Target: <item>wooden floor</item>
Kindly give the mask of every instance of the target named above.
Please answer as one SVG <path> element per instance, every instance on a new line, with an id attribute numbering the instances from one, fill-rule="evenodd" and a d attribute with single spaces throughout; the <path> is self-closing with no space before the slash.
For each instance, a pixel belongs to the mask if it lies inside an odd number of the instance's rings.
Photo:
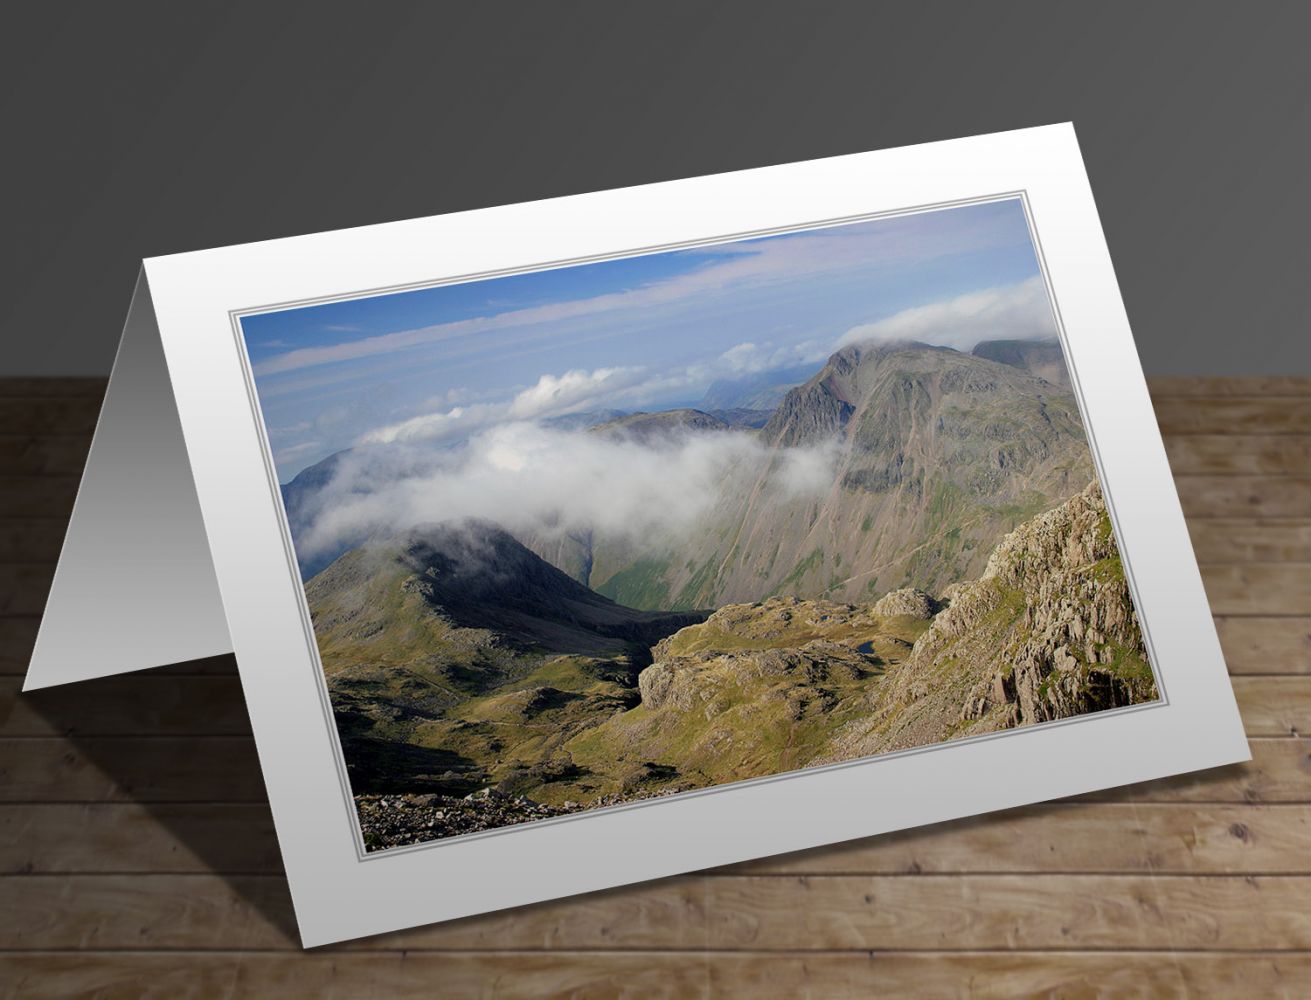
<path id="1" fill-rule="evenodd" d="M 1250 764 L 1059 802 L 304 953 L 300 950 L 234 662 L 228 657 L 22 696 L 18 692 L 103 390 L 100 381 L 0 381 L 0 995 L 7 996 L 644 996 L 1010 996 L 1042 992 L 1057 995 L 1311 996 L 1311 680 L 1311 379 L 1157 380 L 1152 390 L 1255 759 Z"/>

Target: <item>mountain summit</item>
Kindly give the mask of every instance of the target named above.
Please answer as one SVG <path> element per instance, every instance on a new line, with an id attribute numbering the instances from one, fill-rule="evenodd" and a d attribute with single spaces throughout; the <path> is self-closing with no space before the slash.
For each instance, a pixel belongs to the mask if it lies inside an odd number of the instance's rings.
<path id="1" fill-rule="evenodd" d="M 774 448 L 828 449 L 833 455 L 833 486 L 821 497 L 789 497 L 773 461 L 727 492 L 705 523 L 671 553 L 656 558 L 593 538 L 589 584 L 622 603 L 640 607 L 711 607 L 772 593 L 839 600 L 863 600 L 909 584 L 929 589 L 978 574 L 993 541 L 1028 517 L 1067 498 L 1091 478 L 1093 470 L 1076 403 L 1069 391 L 1013 365 L 941 347 L 907 342 L 844 347 L 807 382 L 790 390 L 760 434 Z"/>

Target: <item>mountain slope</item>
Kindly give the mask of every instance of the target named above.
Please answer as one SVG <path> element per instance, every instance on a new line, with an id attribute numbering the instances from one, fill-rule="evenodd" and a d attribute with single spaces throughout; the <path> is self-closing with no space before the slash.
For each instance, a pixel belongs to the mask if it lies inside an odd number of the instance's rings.
<path id="1" fill-rule="evenodd" d="M 844 759 L 1156 700 L 1159 696 L 1100 488 L 1095 482 L 1066 503 L 1021 526 L 996 546 L 980 579 L 952 588 L 949 607 L 935 618 L 904 663 L 887 673 L 884 690 L 868 702 L 869 715 L 848 728 L 825 759 Z"/>
<path id="2" fill-rule="evenodd" d="M 830 763 L 1154 700 L 1158 695 L 1100 491 L 1095 484 L 1063 504 L 1025 523 L 996 546 L 980 579 L 953 586 L 947 610 L 920 591 L 896 591 L 870 606 L 783 598 L 722 608 L 703 623 L 685 628 L 655 646 L 652 663 L 639 677 L 641 704 L 577 735 L 565 747 L 579 765 L 610 768 L 616 776 L 645 760 L 662 769 L 660 780 L 679 787 L 720 783 L 800 767 Z"/>
<path id="3" fill-rule="evenodd" d="M 1068 390 L 1072 384 L 1060 342 L 1054 339 L 1043 340 L 1000 340 L 981 342 L 972 351 L 975 356 L 1018 368 Z"/>
<path id="4" fill-rule="evenodd" d="M 839 600 L 864 600 L 908 584 L 931 590 L 980 573 L 992 542 L 1028 517 L 1070 495 L 1093 476 L 1092 464 L 1073 396 L 1049 382 L 1009 365 L 944 348 L 905 343 L 843 348 L 807 383 L 791 390 L 759 434 L 776 452 L 763 468 L 739 469 L 710 516 L 683 537 L 650 554 L 602 537 L 592 539 L 589 584 L 624 604 L 640 607 L 706 607 L 751 600 L 770 593 Z M 778 453 L 785 448 L 830 449 L 833 462 L 832 486 L 820 497 L 790 495 Z"/>
<path id="5" fill-rule="evenodd" d="M 636 674 L 649 660 L 649 647 L 665 635 L 705 616 L 632 611 L 597 595 L 528 551 L 505 532 L 481 521 L 423 528 L 394 538 L 376 539 L 347 553 L 307 583 L 306 594 L 355 793 L 390 789 L 467 791 L 487 784 L 504 758 L 506 719 L 495 718 L 498 704 L 511 713 L 514 724 L 546 733 L 548 743 L 566 739 L 574 727 L 636 702 Z M 540 748 L 531 763 L 542 764 Z"/>

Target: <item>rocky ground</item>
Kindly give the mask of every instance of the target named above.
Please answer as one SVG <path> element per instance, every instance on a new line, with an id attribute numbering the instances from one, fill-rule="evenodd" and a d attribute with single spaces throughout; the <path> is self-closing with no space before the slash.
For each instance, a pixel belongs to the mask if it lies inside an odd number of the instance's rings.
<path id="1" fill-rule="evenodd" d="M 690 786 L 671 786 L 646 795 L 608 794 L 586 804 L 569 801 L 557 806 L 536 802 L 523 796 L 509 795 L 487 787 L 463 798 L 431 794 L 360 795 L 355 797 L 365 848 L 370 852 L 500 828 L 677 793 L 688 790 Z"/>
<path id="2" fill-rule="evenodd" d="M 544 805 L 521 796 L 506 795 L 488 788 L 462 798 L 431 794 L 360 795 L 355 798 L 366 850 L 372 851 L 466 834 L 554 817 L 577 811 L 583 807 L 575 803 L 559 806 Z"/>

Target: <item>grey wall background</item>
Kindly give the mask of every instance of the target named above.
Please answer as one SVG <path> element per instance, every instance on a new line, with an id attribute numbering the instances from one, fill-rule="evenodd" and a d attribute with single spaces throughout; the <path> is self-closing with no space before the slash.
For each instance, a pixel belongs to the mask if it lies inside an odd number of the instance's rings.
<path id="1" fill-rule="evenodd" d="M 92 374 L 108 372 L 140 257 L 1068 120 L 1076 124 L 1145 369 L 1161 374 L 1311 373 L 1308 153 L 1311 149 L 1311 72 L 1305 51 L 1311 6 L 1273 3 L 684 3 L 385 4 L 299 3 L 45 4 L 7 12 L 0 52 L 4 232 L 0 298 L 0 374 Z"/>

